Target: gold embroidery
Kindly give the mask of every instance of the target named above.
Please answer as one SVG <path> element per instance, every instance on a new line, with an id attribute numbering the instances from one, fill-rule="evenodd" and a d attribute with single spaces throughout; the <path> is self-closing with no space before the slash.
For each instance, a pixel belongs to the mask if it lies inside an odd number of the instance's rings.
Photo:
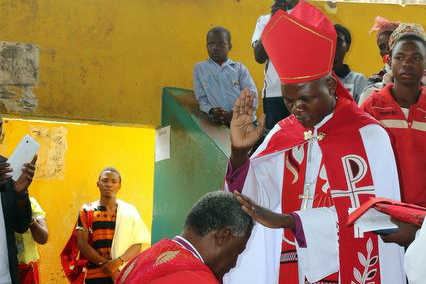
<path id="1" fill-rule="evenodd" d="M 313 138 L 313 135 L 311 130 L 307 131 L 305 131 L 304 134 L 304 138 L 305 140 L 309 140 Z"/>
<path id="2" fill-rule="evenodd" d="M 294 177 L 293 176 L 292 184 L 295 184 L 298 180 L 299 176 L 297 170 L 293 167 L 289 161 L 288 156 L 289 155 L 286 155 L 285 164 L 286 164 L 286 168 L 292 173 Z"/>
<path id="3" fill-rule="evenodd" d="M 311 75 L 302 76 L 288 77 L 280 77 L 280 79 L 285 80 L 294 79 L 292 80 L 307 79 L 315 77 L 322 77 L 330 73 L 329 71 L 325 71 L 323 72 Z"/>
<path id="4" fill-rule="evenodd" d="M 175 258 L 179 253 L 179 251 L 167 251 L 158 256 L 158 257 L 154 265 L 155 266 L 168 262 Z"/>
<path id="5" fill-rule="evenodd" d="M 317 135 L 313 135 L 312 131 L 310 129 L 309 131 L 305 131 L 304 134 L 304 138 L 305 140 L 318 139 L 316 140 L 320 141 L 327 135 L 324 133 L 320 133 Z"/>
<path id="6" fill-rule="evenodd" d="M 321 134 L 320 132 L 317 136 L 318 141 L 321 141 L 326 135 L 326 134 L 321 132 Z"/>

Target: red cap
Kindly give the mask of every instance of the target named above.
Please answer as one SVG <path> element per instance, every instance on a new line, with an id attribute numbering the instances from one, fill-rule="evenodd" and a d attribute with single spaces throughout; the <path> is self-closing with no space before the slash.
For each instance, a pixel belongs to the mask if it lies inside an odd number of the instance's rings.
<path id="1" fill-rule="evenodd" d="M 277 11 L 271 19 L 265 28 L 262 35 L 262 43 L 283 84 L 288 83 L 297 83 L 315 80 L 320 78 L 328 74 L 332 71 L 335 54 L 336 44 L 336 32 L 333 24 L 320 10 L 304 1 L 300 1 L 293 10 L 290 15 L 282 10 Z"/>

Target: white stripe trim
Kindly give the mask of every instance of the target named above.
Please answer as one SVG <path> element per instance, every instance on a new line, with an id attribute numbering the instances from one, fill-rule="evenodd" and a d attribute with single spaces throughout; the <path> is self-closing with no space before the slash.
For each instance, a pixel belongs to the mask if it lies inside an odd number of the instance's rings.
<path id="1" fill-rule="evenodd" d="M 251 159 L 255 158 L 258 155 L 266 149 L 269 142 L 274 134 L 276 134 L 281 128 L 279 124 L 277 123 L 270 131 L 267 135 L 262 143 L 251 156 Z"/>
<path id="2" fill-rule="evenodd" d="M 391 143 L 388 135 L 385 130 L 377 125 L 370 125 L 361 128 L 359 131 L 363 141 L 364 147 L 369 164 L 371 174 L 377 197 L 384 197 L 400 201 L 400 196 L 398 174 Z M 384 243 L 379 237 L 378 241 L 379 253 L 380 273 L 381 283 L 405 283 L 405 276 L 403 270 L 403 249 L 396 244 Z"/>
<path id="3" fill-rule="evenodd" d="M 426 122 L 413 121 L 412 128 L 417 130 L 426 131 Z"/>
<path id="4" fill-rule="evenodd" d="M 426 113 L 426 110 L 423 109 L 419 107 L 417 107 L 417 110 L 422 112 L 425 113 Z"/>
<path id="5" fill-rule="evenodd" d="M 196 248 L 192 245 L 192 243 L 185 239 L 186 238 L 179 236 L 174 237 L 176 238 L 187 244 L 187 245 L 191 247 L 193 251 L 189 251 L 198 259 L 202 262 L 204 263 L 204 259 L 203 258 Z M 180 243 L 175 240 L 171 240 L 178 244 L 183 248 L 187 250 L 189 250 L 187 248 Z"/>
<path id="6" fill-rule="evenodd" d="M 386 107 L 372 106 L 373 109 L 384 110 L 393 110 L 393 107 Z"/>
<path id="7" fill-rule="evenodd" d="M 387 120 L 380 120 L 380 123 L 386 127 L 391 128 L 408 128 L 408 124 L 406 120 L 393 120 L 389 119 Z"/>

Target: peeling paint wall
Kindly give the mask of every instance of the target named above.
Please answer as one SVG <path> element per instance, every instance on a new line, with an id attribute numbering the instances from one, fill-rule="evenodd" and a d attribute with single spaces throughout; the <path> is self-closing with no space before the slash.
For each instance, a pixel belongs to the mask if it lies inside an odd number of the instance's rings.
<path id="1" fill-rule="evenodd" d="M 62 180 L 64 179 L 65 165 L 65 156 L 67 149 L 67 128 L 63 127 L 51 127 L 47 128 L 45 127 L 35 126 L 30 128 L 30 134 L 41 146 L 39 151 L 35 177 L 37 180 L 46 179 L 57 179 Z"/>
<path id="2" fill-rule="evenodd" d="M 255 63 L 250 45 L 251 36 L 258 16 L 267 13 L 271 1 L 247 0 L 180 0 L 128 0 L 124 1 L 108 0 L 55 0 L 0 0 L 0 41 L 31 43 L 37 45 L 40 51 L 39 82 L 33 91 L 39 100 L 36 115 L 41 116 L 139 123 L 159 126 L 161 107 L 161 88 L 165 86 L 192 88 L 192 69 L 195 63 L 206 58 L 205 43 L 205 32 L 213 26 L 222 24 L 232 31 L 233 49 L 230 54 L 231 58 L 244 63 L 249 69 L 258 87 L 263 88 L 263 66 Z M 350 4 L 338 3 L 338 14 L 330 16 L 337 22 L 348 26 L 353 35 L 353 43 L 348 60 L 354 70 L 368 75 L 380 69 L 381 61 L 375 43 L 375 36 L 367 34 L 376 16 L 380 15 L 395 20 L 417 22 L 426 26 L 426 6 L 407 6 L 368 4 Z M 314 4 L 324 7 L 322 1 Z"/>
<path id="3" fill-rule="evenodd" d="M 39 50 L 37 46 L 30 44 L 23 43 L 5 42 L 0 42 L 0 111 L 7 113 L 34 113 L 37 106 L 37 99 L 35 94 L 33 93 L 33 89 L 36 85 L 38 81 L 39 65 Z"/>

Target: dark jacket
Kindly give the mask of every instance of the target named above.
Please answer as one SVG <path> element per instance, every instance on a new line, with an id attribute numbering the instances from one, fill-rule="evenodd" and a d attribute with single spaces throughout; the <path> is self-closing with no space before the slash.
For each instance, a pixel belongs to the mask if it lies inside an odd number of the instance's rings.
<path id="1" fill-rule="evenodd" d="M 13 180 L 9 179 L 6 183 L 0 186 L 1 202 L 4 218 L 7 243 L 10 275 L 13 284 L 19 284 L 18 276 L 17 257 L 17 252 L 15 236 L 15 232 L 19 233 L 23 233 L 28 230 L 32 217 L 32 212 L 28 192 L 26 191 L 19 193 L 15 192 Z"/>

